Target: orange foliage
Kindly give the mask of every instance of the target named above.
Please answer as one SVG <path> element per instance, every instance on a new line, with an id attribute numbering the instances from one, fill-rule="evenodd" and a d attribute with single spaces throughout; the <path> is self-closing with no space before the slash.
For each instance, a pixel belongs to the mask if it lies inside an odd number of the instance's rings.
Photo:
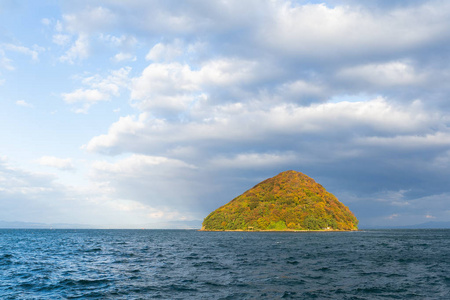
<path id="1" fill-rule="evenodd" d="M 246 230 L 250 227 L 259 230 L 283 230 L 287 228 L 293 230 L 318 230 L 330 228 L 336 230 L 356 230 L 358 222 L 353 213 L 334 196 L 311 178 L 301 173 L 293 171 L 285 171 L 274 177 L 265 180 L 207 216 L 203 223 L 203 229 L 208 230 Z"/>

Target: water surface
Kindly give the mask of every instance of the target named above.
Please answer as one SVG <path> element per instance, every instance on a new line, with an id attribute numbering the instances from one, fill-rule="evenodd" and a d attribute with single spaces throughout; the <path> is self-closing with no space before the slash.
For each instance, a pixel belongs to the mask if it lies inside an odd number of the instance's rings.
<path id="1" fill-rule="evenodd" d="M 378 230 L 350 232 L 201 232 L 190 230 L 9 230 L 0 230 L 0 299 L 245 299 L 450 299 L 450 230 Z"/>

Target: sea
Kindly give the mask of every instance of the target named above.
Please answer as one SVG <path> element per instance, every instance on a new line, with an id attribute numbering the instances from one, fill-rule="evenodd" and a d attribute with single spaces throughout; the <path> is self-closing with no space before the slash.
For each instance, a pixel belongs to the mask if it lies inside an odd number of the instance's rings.
<path id="1" fill-rule="evenodd" d="M 350 232 L 205 232 L 193 230 L 90 230 L 0 229 L 0 299 L 450 299 L 450 229 L 404 230 L 365 230 Z"/>

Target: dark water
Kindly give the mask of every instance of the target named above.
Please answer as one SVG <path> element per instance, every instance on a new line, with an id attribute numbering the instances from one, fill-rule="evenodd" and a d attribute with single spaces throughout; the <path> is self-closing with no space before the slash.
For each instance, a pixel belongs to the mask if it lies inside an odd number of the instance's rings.
<path id="1" fill-rule="evenodd" d="M 354 232 L 300 233 L 205 232 L 174 230 L 0 230 L 0 299 L 245 299 L 450 299 L 450 230 L 385 230 Z"/>

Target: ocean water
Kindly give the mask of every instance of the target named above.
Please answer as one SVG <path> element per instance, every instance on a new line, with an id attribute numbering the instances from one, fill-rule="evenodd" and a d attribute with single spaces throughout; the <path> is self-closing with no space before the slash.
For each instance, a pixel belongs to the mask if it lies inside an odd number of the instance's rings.
<path id="1" fill-rule="evenodd" d="M 450 299 L 450 230 L 376 230 L 353 232 L 302 232 L 298 233 L 268 232 L 200 232 L 193 230 L 9 230 L 0 230 L 0 299 L 286 299 Z"/>

